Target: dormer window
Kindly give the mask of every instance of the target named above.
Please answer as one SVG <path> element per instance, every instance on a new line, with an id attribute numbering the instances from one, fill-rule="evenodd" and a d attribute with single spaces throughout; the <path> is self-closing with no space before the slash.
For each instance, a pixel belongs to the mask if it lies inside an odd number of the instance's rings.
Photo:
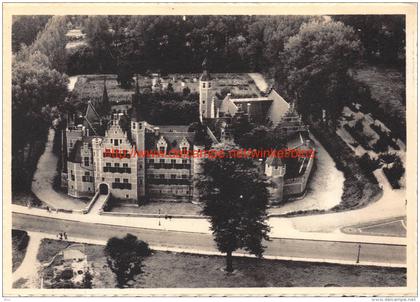
<path id="1" fill-rule="evenodd" d="M 180 144 L 180 148 L 183 155 L 189 154 L 188 153 L 188 152 L 190 145 L 187 139 L 185 137 L 181 140 Z"/>
<path id="2" fill-rule="evenodd" d="M 202 88 L 206 88 L 206 83 L 204 81 L 203 84 Z"/>
<path id="3" fill-rule="evenodd" d="M 209 88 L 211 88 L 211 82 L 209 82 L 208 87 Z"/>
<path id="4" fill-rule="evenodd" d="M 159 141 L 157 143 L 157 149 L 158 149 L 160 153 L 166 154 L 167 144 L 167 143 L 163 137 L 160 137 Z"/>

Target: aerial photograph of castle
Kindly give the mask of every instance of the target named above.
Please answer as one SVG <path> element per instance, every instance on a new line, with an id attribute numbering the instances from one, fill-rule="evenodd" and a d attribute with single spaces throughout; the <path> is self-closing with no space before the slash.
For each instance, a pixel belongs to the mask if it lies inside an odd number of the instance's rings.
<path id="1" fill-rule="evenodd" d="M 77 293 L 87 289 L 100 295 L 110 290 L 133 290 L 132 295 L 160 295 L 147 290 L 166 289 L 193 289 L 205 296 L 208 288 L 227 289 L 227 295 L 240 288 L 252 296 L 253 288 L 278 290 L 277 297 L 284 288 L 387 288 L 390 292 L 408 287 L 408 209 L 414 201 L 407 194 L 407 139 L 406 112 L 411 105 L 406 99 L 406 69 L 412 67 L 406 59 L 406 15 L 202 15 L 14 15 L 11 19 L 11 142 L 10 265 L 9 292 L 26 296 L 36 289 L 48 296 L 56 289 Z"/>

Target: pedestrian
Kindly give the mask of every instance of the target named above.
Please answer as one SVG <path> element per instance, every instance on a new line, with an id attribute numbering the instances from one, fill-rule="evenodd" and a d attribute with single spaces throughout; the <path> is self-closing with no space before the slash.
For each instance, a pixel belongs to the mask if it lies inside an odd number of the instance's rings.
<path id="1" fill-rule="evenodd" d="M 64 239 L 67 240 L 67 235 L 65 231 L 64 233 L 63 236 L 64 234 Z"/>
<path id="2" fill-rule="evenodd" d="M 63 239 L 63 235 L 60 231 L 59 235 L 59 239 L 62 240 Z"/>

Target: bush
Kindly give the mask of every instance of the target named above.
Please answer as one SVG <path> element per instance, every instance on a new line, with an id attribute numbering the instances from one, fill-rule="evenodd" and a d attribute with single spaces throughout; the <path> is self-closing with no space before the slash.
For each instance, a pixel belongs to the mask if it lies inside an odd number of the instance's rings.
<path id="1" fill-rule="evenodd" d="M 380 162 L 379 160 L 371 159 L 369 155 L 366 153 L 362 156 L 357 158 L 357 161 L 361 169 L 364 173 L 367 178 L 373 183 L 377 184 L 378 183 L 376 178 L 373 174 L 372 172 L 380 167 Z"/>
<path id="2" fill-rule="evenodd" d="M 386 167 L 383 169 L 384 173 L 393 189 L 398 189 L 401 187 L 399 183 L 399 181 L 403 175 L 405 171 L 405 170 L 399 157 L 393 164 L 391 168 L 386 168 Z"/>
<path id="3" fill-rule="evenodd" d="M 73 278 L 73 270 L 71 269 L 66 269 L 61 272 L 60 278 L 64 280 L 71 280 L 69 279 Z"/>
<path id="4" fill-rule="evenodd" d="M 19 230 L 12 230 L 12 237 L 18 238 L 19 242 L 18 240 L 17 249 L 20 251 L 24 250 L 27 246 L 29 241 L 29 237 L 27 233 L 27 232 Z"/>

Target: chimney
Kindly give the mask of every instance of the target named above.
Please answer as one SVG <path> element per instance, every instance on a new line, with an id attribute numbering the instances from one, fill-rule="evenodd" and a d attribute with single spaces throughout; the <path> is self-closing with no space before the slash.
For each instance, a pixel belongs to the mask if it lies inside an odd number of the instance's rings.
<path id="1" fill-rule="evenodd" d="M 248 120 L 250 123 L 251 116 L 251 112 L 250 107 L 251 109 L 251 103 L 247 103 L 247 110 Z"/>
<path id="2" fill-rule="evenodd" d="M 160 132 L 160 128 L 158 127 L 154 127 L 153 130 L 154 128 L 154 132 L 155 136 L 159 136 Z"/>
<path id="3" fill-rule="evenodd" d="M 232 98 L 231 97 L 231 93 L 228 93 L 227 96 L 228 99 Z"/>

